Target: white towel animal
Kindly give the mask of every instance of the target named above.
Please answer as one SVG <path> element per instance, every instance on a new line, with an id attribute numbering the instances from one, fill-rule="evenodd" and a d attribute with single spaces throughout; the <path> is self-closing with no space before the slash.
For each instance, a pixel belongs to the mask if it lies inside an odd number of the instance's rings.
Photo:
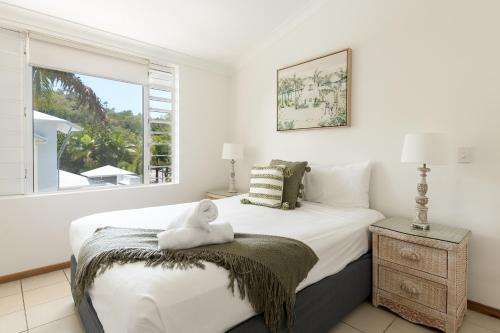
<path id="1" fill-rule="evenodd" d="M 181 228 L 195 228 L 193 227 L 201 228 L 208 231 L 208 224 L 214 221 L 218 216 L 218 208 L 212 201 L 207 199 L 203 199 L 198 203 L 191 209 L 188 209 L 182 212 L 171 221 L 167 227 L 166 230 Z"/>
<path id="2" fill-rule="evenodd" d="M 199 228 L 182 228 L 170 229 L 162 232 L 157 235 L 158 239 L 159 249 L 167 249 L 174 250 L 191 248 L 211 244 L 219 244 L 233 241 L 234 237 L 234 231 L 230 223 L 220 221 L 216 221 L 208 225 L 209 231 Z"/>
<path id="3" fill-rule="evenodd" d="M 161 232 L 157 235 L 159 249 L 170 249 L 174 250 L 191 248 L 203 245 L 224 243 L 233 241 L 234 237 L 234 232 L 231 224 L 217 219 L 218 215 L 217 206 L 211 201 L 206 199 L 201 201 L 192 208 L 182 212 L 171 221 L 165 231 Z"/>

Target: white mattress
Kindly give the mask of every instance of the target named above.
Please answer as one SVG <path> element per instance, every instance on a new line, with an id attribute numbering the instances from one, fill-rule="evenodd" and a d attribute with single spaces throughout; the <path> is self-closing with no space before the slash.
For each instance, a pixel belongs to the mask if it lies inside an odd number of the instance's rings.
<path id="1" fill-rule="evenodd" d="M 196 268 L 187 270 L 144 267 L 141 263 L 117 265 L 96 278 L 89 294 L 106 333 L 191 332 L 222 332 L 255 315 L 249 303 L 232 294 L 227 288 L 227 271 L 208 262 L 204 270 Z M 219 209 L 219 216 L 232 224 L 236 232 L 276 235 L 298 239 L 311 247 L 320 259 L 296 291 L 338 272 L 369 249 L 369 238 L 368 225 L 383 218 L 382 214 L 374 210 L 358 208 L 335 208 L 305 201 L 300 209 L 288 211 L 257 206 L 239 204 L 240 196 L 214 201 Z M 194 203 L 109 212 L 88 216 L 72 222 L 70 230 L 70 242 L 76 258 L 82 244 L 98 227 L 109 226 L 154 228 L 162 229 L 175 211 L 190 206 Z"/>

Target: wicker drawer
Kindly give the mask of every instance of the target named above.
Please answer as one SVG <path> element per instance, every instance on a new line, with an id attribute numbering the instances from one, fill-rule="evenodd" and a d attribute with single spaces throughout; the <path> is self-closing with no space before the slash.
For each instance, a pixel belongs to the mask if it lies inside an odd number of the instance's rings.
<path id="1" fill-rule="evenodd" d="M 379 266 L 379 288 L 388 292 L 393 293 L 405 298 L 442 312 L 446 312 L 447 287 L 444 285 L 394 270 L 383 266 Z"/>
<path id="2" fill-rule="evenodd" d="M 419 270 L 446 278 L 448 269 L 447 263 L 448 259 L 448 255 L 447 251 L 407 242 L 384 236 L 380 236 L 378 253 L 380 258 L 388 261 Z"/>

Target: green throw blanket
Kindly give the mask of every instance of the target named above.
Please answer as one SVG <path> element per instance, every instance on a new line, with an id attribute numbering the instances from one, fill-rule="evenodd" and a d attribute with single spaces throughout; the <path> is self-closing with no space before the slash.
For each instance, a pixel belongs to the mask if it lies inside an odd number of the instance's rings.
<path id="1" fill-rule="evenodd" d="M 106 227 L 98 230 L 84 243 L 80 249 L 73 293 L 77 306 L 83 298 L 85 290 L 91 286 L 97 274 L 101 274 L 115 263 L 122 264 L 144 261 L 145 266 L 161 266 L 167 268 L 179 267 L 184 269 L 194 267 L 204 268 L 204 262 L 210 262 L 228 270 L 229 287 L 234 294 L 235 281 L 242 299 L 247 299 L 257 313 L 263 312 L 265 324 L 272 333 L 278 331 L 286 309 L 288 331 L 292 331 L 294 316 L 295 292 L 299 283 L 306 278 L 308 273 L 319 259 L 310 247 L 297 240 L 276 236 L 236 233 L 234 241 L 229 243 L 203 246 L 184 250 L 158 250 L 157 234 L 162 230 L 134 229 Z"/>

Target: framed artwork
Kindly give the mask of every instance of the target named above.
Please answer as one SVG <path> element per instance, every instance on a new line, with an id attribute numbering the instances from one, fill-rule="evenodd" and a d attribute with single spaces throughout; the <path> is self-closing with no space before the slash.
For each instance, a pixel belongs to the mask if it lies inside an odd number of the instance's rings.
<path id="1" fill-rule="evenodd" d="M 282 68 L 277 70 L 277 131 L 283 131 L 299 129 L 335 127 L 350 127 L 351 105 L 351 49 L 345 49 L 327 55 Z"/>

